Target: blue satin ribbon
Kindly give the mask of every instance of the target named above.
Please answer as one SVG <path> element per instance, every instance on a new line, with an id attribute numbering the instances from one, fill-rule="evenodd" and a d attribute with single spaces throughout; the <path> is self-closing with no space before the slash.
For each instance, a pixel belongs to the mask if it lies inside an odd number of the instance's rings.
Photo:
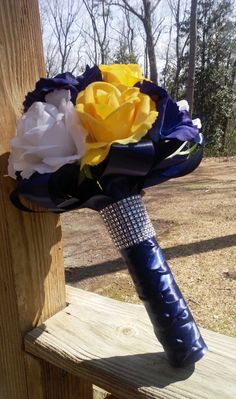
<path id="1" fill-rule="evenodd" d="M 145 306 L 148 314 L 152 322 L 155 334 L 165 350 L 171 364 L 176 367 L 181 367 L 195 362 L 202 358 L 207 351 L 207 347 L 202 338 L 198 328 L 188 307 L 176 283 L 169 267 L 166 261 L 161 249 L 154 238 L 150 238 L 137 245 L 121 251 L 122 255 L 128 266 L 129 272 L 134 282 L 138 294 Z"/>
<path id="2" fill-rule="evenodd" d="M 78 165 L 70 164 L 64 166 L 54 173 L 41 175 L 36 173 L 28 179 L 21 179 L 19 176 L 17 187 L 10 197 L 15 206 L 24 211 L 32 211 L 21 203 L 20 196 L 22 195 L 30 201 L 52 212 L 61 212 L 86 207 L 99 211 L 110 203 L 115 202 L 131 195 L 140 193 L 143 188 L 147 188 L 161 183 L 171 178 L 182 176 L 189 173 L 197 167 L 201 161 L 203 154 L 203 147 L 198 134 L 194 141 L 198 143 L 198 148 L 192 155 L 177 155 L 170 159 L 166 158 L 172 153 L 181 146 L 182 142 L 177 139 L 165 140 L 161 140 L 157 143 L 149 139 L 145 139 L 135 144 L 122 145 L 118 144 L 113 144 L 108 157 L 103 164 L 93 168 L 93 173 L 98 175 L 99 184 L 93 179 L 86 178 L 80 183 L 80 169 Z"/>

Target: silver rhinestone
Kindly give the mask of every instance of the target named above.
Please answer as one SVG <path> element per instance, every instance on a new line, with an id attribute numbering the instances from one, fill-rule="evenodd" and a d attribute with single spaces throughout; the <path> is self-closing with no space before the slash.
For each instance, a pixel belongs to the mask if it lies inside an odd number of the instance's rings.
<path id="1" fill-rule="evenodd" d="M 132 196 L 104 208 L 100 213 L 105 224 L 117 248 L 122 249 L 140 243 L 146 239 L 155 236 L 155 232 L 141 198 L 142 197 L 138 196 Z"/>

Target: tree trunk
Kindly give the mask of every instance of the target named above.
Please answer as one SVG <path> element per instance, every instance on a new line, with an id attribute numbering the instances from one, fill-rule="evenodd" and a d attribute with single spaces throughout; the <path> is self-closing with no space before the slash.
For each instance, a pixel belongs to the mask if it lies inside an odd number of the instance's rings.
<path id="1" fill-rule="evenodd" d="M 145 31 L 146 37 L 147 48 L 149 61 L 150 71 L 150 78 L 153 82 L 157 83 L 158 81 L 158 77 L 156 61 L 155 52 L 155 48 L 152 31 L 151 18 L 151 4 L 150 0 L 143 0 L 144 12 L 144 16 L 143 23 Z"/>
<path id="2" fill-rule="evenodd" d="M 192 0 L 191 3 L 191 9 L 190 30 L 190 41 L 189 62 L 189 67 L 187 85 L 187 100 L 189 104 L 190 110 L 190 112 L 191 116 L 193 111 L 194 95 L 195 71 L 196 46 L 197 38 L 197 0 Z"/>
<path id="3" fill-rule="evenodd" d="M 167 84 L 166 80 L 167 72 L 169 61 L 169 55 L 171 42 L 172 34 L 172 21 L 171 19 L 171 24 L 169 34 L 168 44 L 167 47 L 165 59 L 165 65 L 164 70 L 165 72 L 163 78 L 163 84 L 165 88 L 166 86 L 166 82 Z"/>
<path id="4" fill-rule="evenodd" d="M 174 83 L 171 93 L 172 97 L 176 100 L 178 100 L 179 92 L 179 80 L 181 69 L 181 64 L 180 45 L 180 31 L 181 27 L 180 18 L 180 0 L 178 0 L 176 4 L 176 9 L 174 17 L 175 17 L 176 29 L 176 41 L 175 45 L 176 57 L 176 70 L 175 74 Z"/>
<path id="5" fill-rule="evenodd" d="M 230 116 L 226 116 L 224 121 L 223 124 L 223 131 L 221 139 L 221 145 L 220 152 L 223 153 L 225 149 L 226 143 L 226 139 L 229 127 Z M 231 81 L 231 89 L 233 92 L 234 88 L 236 75 L 236 61 L 235 59 L 232 66 Z"/>

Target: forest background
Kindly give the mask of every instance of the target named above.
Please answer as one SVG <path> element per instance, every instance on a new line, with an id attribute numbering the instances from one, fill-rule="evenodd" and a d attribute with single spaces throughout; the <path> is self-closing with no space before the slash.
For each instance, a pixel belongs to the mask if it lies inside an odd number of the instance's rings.
<path id="1" fill-rule="evenodd" d="M 40 0 L 41 21 L 47 77 L 68 71 L 76 75 L 83 72 L 86 65 L 118 63 L 138 63 L 141 67 L 144 75 L 166 89 L 175 100 L 187 99 L 193 116 L 201 119 L 206 142 L 206 156 L 232 156 L 236 154 L 236 108 L 235 104 L 236 86 L 236 0 L 67 0 Z"/>

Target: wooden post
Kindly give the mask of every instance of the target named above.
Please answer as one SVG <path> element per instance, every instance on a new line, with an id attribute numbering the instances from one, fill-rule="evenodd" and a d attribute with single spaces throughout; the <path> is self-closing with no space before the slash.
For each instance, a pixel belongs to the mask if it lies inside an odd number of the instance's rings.
<path id="1" fill-rule="evenodd" d="M 44 66 L 38 6 L 37 0 L 6 0 L 0 2 L 0 246 L 0 395 L 0 399 L 24 399 L 61 398 L 62 384 L 53 383 L 53 376 L 56 375 L 55 382 L 59 378 L 53 367 L 50 368 L 50 376 L 54 389 L 53 394 L 47 393 L 45 389 L 45 370 L 47 366 L 25 354 L 23 350 L 22 339 L 25 333 L 58 311 L 65 307 L 65 289 L 63 259 L 60 222 L 58 216 L 47 214 L 24 214 L 13 207 L 9 200 L 9 194 L 14 187 L 14 181 L 8 177 L 3 176 L 7 174 L 7 163 L 10 147 L 10 139 L 15 133 L 15 125 L 16 119 L 20 114 L 24 97 L 28 90 L 32 90 L 38 77 L 45 75 Z M 86 392 L 82 399 L 91 398 L 91 384 L 86 384 Z M 78 398 L 74 393 L 68 394 L 65 398 Z M 76 379 L 78 392 L 78 379 Z"/>

